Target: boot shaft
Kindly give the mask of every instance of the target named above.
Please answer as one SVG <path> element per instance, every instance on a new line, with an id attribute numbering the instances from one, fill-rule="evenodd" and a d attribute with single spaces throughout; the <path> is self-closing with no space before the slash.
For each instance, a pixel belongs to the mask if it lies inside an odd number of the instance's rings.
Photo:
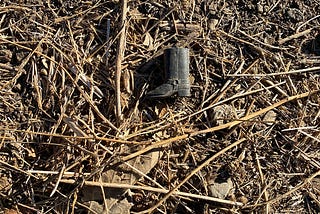
<path id="1" fill-rule="evenodd" d="M 165 50 L 164 53 L 164 58 L 166 78 L 169 82 L 177 87 L 178 92 L 178 96 L 191 96 L 190 90 L 189 69 L 189 49 L 185 48 L 179 48 L 173 47 L 175 48 L 170 48 Z"/>
<path id="2" fill-rule="evenodd" d="M 166 79 L 169 80 L 179 80 L 188 79 L 189 77 L 189 49 L 185 48 L 179 48 L 173 47 L 175 48 L 169 48 L 164 50 L 164 60 Z"/>
<path id="3" fill-rule="evenodd" d="M 148 93 L 149 98 L 162 98 L 169 97 L 178 92 L 178 96 L 191 96 L 190 90 L 189 71 L 189 50 L 186 48 L 177 48 L 175 47 L 164 50 L 164 60 L 165 76 L 166 82 Z"/>

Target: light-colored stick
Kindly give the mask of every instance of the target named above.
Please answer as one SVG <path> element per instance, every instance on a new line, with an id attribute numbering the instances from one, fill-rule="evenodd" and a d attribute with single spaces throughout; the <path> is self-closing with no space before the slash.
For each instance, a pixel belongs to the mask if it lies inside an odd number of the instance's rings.
<path id="1" fill-rule="evenodd" d="M 286 75 L 302 73 L 311 72 L 315 72 L 320 71 L 320 67 L 319 66 L 317 67 L 307 68 L 303 69 L 293 70 L 286 72 L 266 73 L 268 74 L 228 74 L 225 76 L 232 77 L 266 77 L 273 76 Z"/>
<path id="2" fill-rule="evenodd" d="M 247 139 L 243 138 L 226 147 L 208 159 L 196 168 L 187 176 L 176 186 L 169 192 L 160 200 L 152 207 L 146 210 L 141 212 L 142 213 L 151 213 L 160 206 L 171 196 L 185 183 L 194 175 L 198 172 L 204 167 L 206 166 L 216 158 L 223 154 L 232 148 L 238 145 L 246 140 Z"/>
<path id="3" fill-rule="evenodd" d="M 280 45 L 285 43 L 285 42 L 289 41 L 293 39 L 295 39 L 310 33 L 313 29 L 314 28 L 309 28 L 311 29 L 308 29 L 304 31 L 296 33 L 285 38 L 279 40 L 279 43 Z"/>
<path id="4" fill-rule="evenodd" d="M 15 132 L 24 133 L 35 135 L 46 136 L 61 138 L 69 139 L 88 140 L 96 140 L 106 142 L 110 142 L 126 144 L 142 145 L 146 144 L 148 143 L 134 141 L 130 141 L 118 139 L 108 138 L 96 136 L 74 136 L 59 134 L 54 133 L 38 132 L 28 130 L 24 130 L 12 129 L 4 127 L 0 127 L 0 130 L 11 132 Z M 11 137 L 4 137 L 0 136 L 0 139 L 3 138 L 6 140 L 15 140 L 15 138 Z M 52 144 L 48 143 L 47 145 L 58 145 L 56 144 Z"/>
<path id="5" fill-rule="evenodd" d="M 313 174 L 303 182 L 299 185 L 298 185 L 294 188 L 283 194 L 279 194 L 281 195 L 277 197 L 266 202 L 260 204 L 254 205 L 246 206 L 246 208 L 250 208 L 258 206 L 262 206 L 268 204 L 272 204 L 285 198 L 302 188 L 309 183 L 316 177 L 320 175 L 320 170 Z"/>
<path id="6" fill-rule="evenodd" d="M 239 119 L 240 120 L 235 120 L 221 125 L 206 129 L 198 131 L 195 131 L 189 134 L 185 134 L 178 136 L 177 136 L 160 141 L 150 145 L 145 148 L 126 156 L 120 160 L 124 162 L 143 154 L 153 149 L 154 149 L 169 145 L 180 140 L 183 140 L 188 138 L 194 136 L 207 133 L 210 133 L 228 128 L 230 128 L 254 118 L 265 113 L 286 103 L 294 100 L 299 99 L 310 96 L 312 94 L 319 93 L 319 90 L 317 90 L 312 92 L 308 92 L 288 97 L 272 105 L 255 112 Z"/>
<path id="7" fill-rule="evenodd" d="M 61 171 L 60 172 L 56 171 L 52 171 L 38 170 L 27 170 L 26 172 L 31 174 L 35 174 L 50 175 L 56 175 L 60 173 Z M 69 172 L 64 170 L 63 175 L 63 177 L 73 176 L 80 175 L 80 173 L 76 172 L 71 172 L 71 171 Z M 91 174 L 89 173 L 81 173 L 81 175 L 89 176 Z"/>
<path id="8" fill-rule="evenodd" d="M 165 193 L 165 194 L 169 192 L 169 190 L 158 188 L 147 186 L 142 186 L 126 184 L 112 183 L 95 182 L 91 181 L 86 181 L 85 180 L 84 185 L 91 186 L 115 188 L 126 189 L 130 189 L 143 190 L 161 193 Z M 175 191 L 174 190 L 173 195 L 194 198 L 209 201 L 221 203 L 231 205 L 239 206 L 243 206 L 243 203 L 239 202 L 236 202 L 228 200 L 216 198 L 208 196 L 199 195 L 185 192 Z M 74 184 L 76 181 L 72 179 L 64 179 L 60 180 L 60 183 Z"/>
<path id="9" fill-rule="evenodd" d="M 127 4 L 127 0 L 122 0 L 122 7 L 121 26 L 121 31 L 119 39 L 117 51 L 116 66 L 116 115 L 119 120 L 122 120 L 121 103 L 121 81 L 122 61 L 124 57 L 125 48 L 126 44 L 126 24 Z"/>
<path id="10" fill-rule="evenodd" d="M 63 163 L 62 169 L 60 171 L 57 182 L 56 183 L 53 190 L 52 191 L 49 197 L 52 197 L 56 191 L 58 187 L 60 182 L 65 170 L 65 166 Z"/>
<path id="11" fill-rule="evenodd" d="M 22 173 L 37 179 L 39 179 L 38 177 L 27 172 L 15 166 L 9 164 L 1 160 L 0 159 L 0 169 L 4 169 L 1 167 L 1 165 L 3 165 L 10 168 Z"/>

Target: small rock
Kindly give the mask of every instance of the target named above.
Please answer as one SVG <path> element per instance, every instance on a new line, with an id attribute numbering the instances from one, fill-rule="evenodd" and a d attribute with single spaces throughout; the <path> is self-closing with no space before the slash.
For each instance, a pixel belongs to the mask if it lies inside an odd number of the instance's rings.
<path id="1" fill-rule="evenodd" d="M 216 29 L 216 27 L 219 21 L 218 19 L 210 19 L 209 22 L 209 28 L 211 31 L 215 31 Z"/>
<path id="2" fill-rule="evenodd" d="M 248 199 L 247 197 L 243 196 L 242 196 L 238 198 L 238 201 L 244 204 L 247 204 L 249 200 Z"/>
<path id="3" fill-rule="evenodd" d="M 209 180 L 208 182 L 208 186 L 209 194 L 210 196 L 222 199 L 226 198 L 230 192 L 233 187 L 233 182 L 232 184 L 231 178 L 229 178 L 225 181 L 227 182 L 217 183 L 219 182 Z"/>
<path id="4" fill-rule="evenodd" d="M 213 113 L 212 118 L 213 122 L 217 125 L 221 125 L 223 124 L 231 121 L 235 118 L 236 118 L 234 109 L 233 108 L 231 105 L 223 104 L 224 105 L 217 106 L 213 108 Z"/>
<path id="5" fill-rule="evenodd" d="M 272 111 L 268 111 L 263 118 L 263 121 L 267 123 L 266 124 L 270 126 L 274 124 L 276 120 L 277 116 L 277 113 L 271 110 Z"/>
<path id="6" fill-rule="evenodd" d="M 263 4 L 262 6 L 259 2 L 257 5 L 257 10 L 259 13 L 263 13 L 264 11 L 264 9 Z"/>

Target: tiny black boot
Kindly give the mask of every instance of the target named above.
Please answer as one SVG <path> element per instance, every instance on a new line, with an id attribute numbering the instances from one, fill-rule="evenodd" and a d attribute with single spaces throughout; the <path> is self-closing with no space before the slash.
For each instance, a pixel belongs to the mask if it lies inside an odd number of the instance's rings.
<path id="1" fill-rule="evenodd" d="M 148 98 L 164 98 L 169 97 L 177 93 L 178 93 L 178 96 L 191 96 L 190 90 L 189 69 L 189 49 L 185 48 L 179 48 L 173 47 L 175 48 L 169 48 L 164 51 L 164 61 L 166 78 L 166 82 L 153 90 L 147 93 Z"/>

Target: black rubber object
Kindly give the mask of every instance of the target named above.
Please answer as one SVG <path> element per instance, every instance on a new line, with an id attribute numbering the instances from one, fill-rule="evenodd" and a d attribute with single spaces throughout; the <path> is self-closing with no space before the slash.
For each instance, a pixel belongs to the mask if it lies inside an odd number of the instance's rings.
<path id="1" fill-rule="evenodd" d="M 169 97 L 177 93 L 180 97 L 191 96 L 190 90 L 189 69 L 189 49 L 185 48 L 179 48 L 175 47 L 173 48 L 169 48 L 164 51 L 164 62 L 165 68 L 166 80 L 163 84 L 151 91 L 146 94 L 150 98 L 162 98 Z"/>

